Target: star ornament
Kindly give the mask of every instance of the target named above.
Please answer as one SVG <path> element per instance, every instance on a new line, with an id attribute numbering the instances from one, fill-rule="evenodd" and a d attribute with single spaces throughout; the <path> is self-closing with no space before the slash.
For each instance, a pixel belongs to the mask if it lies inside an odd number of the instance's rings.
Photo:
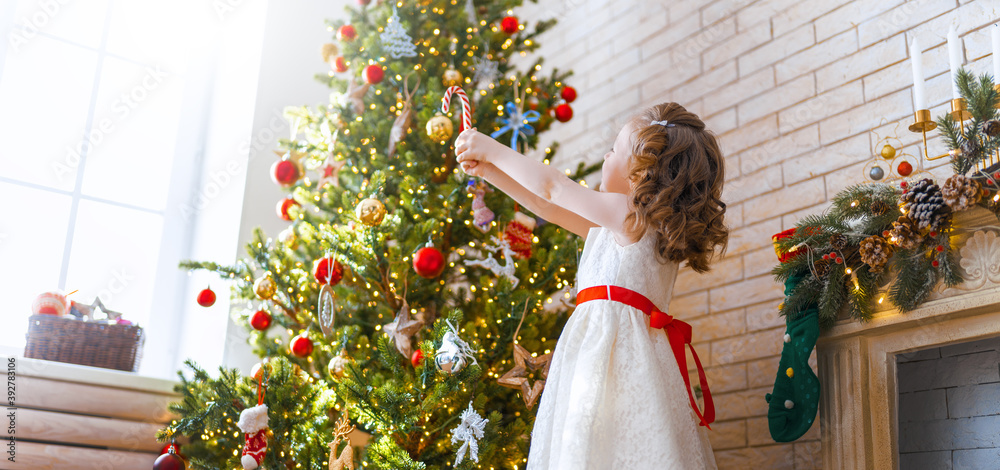
<path id="1" fill-rule="evenodd" d="M 336 187 L 339 187 L 339 172 L 347 162 L 343 160 L 334 160 L 331 154 L 320 169 L 321 175 L 318 184 L 320 188 L 328 184 L 330 184 Z"/>
<path id="2" fill-rule="evenodd" d="M 552 357 L 552 352 L 542 356 L 534 357 L 524 348 L 518 344 L 514 344 L 514 353 L 515 367 L 508 371 L 498 379 L 498 383 L 505 387 L 521 390 L 523 399 L 527 407 L 531 409 L 537 401 L 544 388 L 545 380 L 537 380 L 531 385 L 528 375 L 533 371 L 540 371 L 542 379 L 546 378 Z"/>
<path id="3" fill-rule="evenodd" d="M 408 303 L 404 300 L 403 305 L 393 322 L 385 325 L 383 329 L 392 339 L 397 348 L 397 350 L 407 358 L 411 358 L 413 353 L 412 348 L 411 337 L 420 330 L 422 323 L 414 319 L 410 316 Z"/>

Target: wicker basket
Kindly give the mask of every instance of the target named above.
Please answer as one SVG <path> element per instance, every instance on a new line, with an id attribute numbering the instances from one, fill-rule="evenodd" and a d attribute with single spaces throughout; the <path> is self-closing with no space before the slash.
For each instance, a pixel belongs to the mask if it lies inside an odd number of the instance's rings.
<path id="1" fill-rule="evenodd" d="M 143 330 L 138 326 L 92 322 L 50 315 L 34 315 L 29 317 L 29 326 L 24 357 L 126 371 L 134 371 L 138 368 L 142 345 L 144 341 Z"/>

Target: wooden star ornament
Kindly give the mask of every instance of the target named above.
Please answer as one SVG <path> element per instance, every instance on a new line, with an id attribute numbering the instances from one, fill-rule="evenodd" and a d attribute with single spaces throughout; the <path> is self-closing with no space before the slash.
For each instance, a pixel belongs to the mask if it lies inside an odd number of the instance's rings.
<path id="1" fill-rule="evenodd" d="M 335 160 L 332 156 L 329 156 L 320 169 L 321 175 L 317 186 L 322 187 L 329 184 L 339 188 L 339 172 L 346 163 L 346 161 L 340 160 Z"/>
<path id="2" fill-rule="evenodd" d="M 399 311 L 394 321 L 384 326 L 383 330 L 392 338 L 394 343 L 401 354 L 408 359 L 413 355 L 411 337 L 422 328 L 422 323 L 418 320 L 413 319 L 410 314 L 408 304 L 404 299 L 402 307 Z"/>
<path id="3" fill-rule="evenodd" d="M 499 384 L 509 388 L 520 389 L 527 408 L 532 409 L 544 388 L 545 380 L 536 380 L 534 384 L 530 383 L 528 375 L 531 371 L 541 370 L 541 378 L 546 379 L 552 356 L 552 352 L 535 358 L 523 346 L 514 343 L 514 352 L 515 367 L 508 371 L 497 380 Z"/>

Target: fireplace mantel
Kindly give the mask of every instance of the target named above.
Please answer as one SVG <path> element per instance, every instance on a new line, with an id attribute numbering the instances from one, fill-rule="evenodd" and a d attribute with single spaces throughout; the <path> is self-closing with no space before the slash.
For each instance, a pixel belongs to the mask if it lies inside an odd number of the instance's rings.
<path id="1" fill-rule="evenodd" d="M 822 334 L 817 344 L 818 373 L 821 383 L 820 422 L 821 426 L 823 466 L 829 469 L 898 469 L 897 373 L 895 355 L 902 353 L 1000 335 L 1000 225 L 994 215 L 985 210 L 972 210 L 958 214 L 954 225 L 959 228 L 951 242 L 958 249 L 965 282 L 956 288 L 938 287 L 928 301 L 913 311 L 901 313 L 894 309 L 880 310 L 870 322 L 842 320 Z"/>

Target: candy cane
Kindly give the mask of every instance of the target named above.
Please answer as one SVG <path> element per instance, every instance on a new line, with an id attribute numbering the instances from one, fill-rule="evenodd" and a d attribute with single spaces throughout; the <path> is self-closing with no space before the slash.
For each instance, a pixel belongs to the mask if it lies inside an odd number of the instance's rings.
<path id="1" fill-rule="evenodd" d="M 471 116 L 472 114 L 471 105 L 468 97 L 462 88 L 458 86 L 451 86 L 446 91 L 443 98 L 442 111 L 446 113 L 449 111 L 449 107 L 453 92 L 460 97 L 462 102 L 463 114 L 462 118 L 463 126 L 463 130 L 472 128 Z"/>

